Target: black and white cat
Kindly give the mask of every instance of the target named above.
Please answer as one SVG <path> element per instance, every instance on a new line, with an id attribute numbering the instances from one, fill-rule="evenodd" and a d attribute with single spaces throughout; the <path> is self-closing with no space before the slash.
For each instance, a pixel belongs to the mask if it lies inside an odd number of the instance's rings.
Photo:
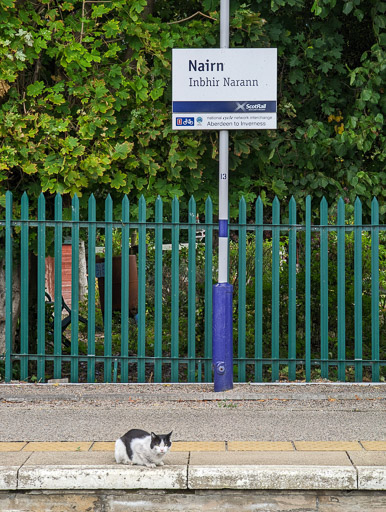
<path id="1" fill-rule="evenodd" d="M 158 435 L 137 429 L 133 429 L 128 431 L 125 435 L 118 439 L 115 444 L 115 459 L 117 463 L 140 465 L 151 467 L 161 466 L 164 465 L 163 458 L 170 448 L 172 443 L 170 439 L 172 432 L 166 435 Z"/>

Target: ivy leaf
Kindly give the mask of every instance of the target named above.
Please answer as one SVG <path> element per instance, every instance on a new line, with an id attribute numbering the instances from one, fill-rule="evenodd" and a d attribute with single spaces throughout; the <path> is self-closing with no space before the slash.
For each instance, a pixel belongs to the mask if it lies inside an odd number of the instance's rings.
<path id="1" fill-rule="evenodd" d="M 347 1 L 349 2 L 346 2 L 343 8 L 343 13 L 347 15 L 352 11 L 353 7 L 353 2 L 351 1 Z"/>
<path id="2" fill-rule="evenodd" d="M 307 131 L 307 136 L 310 138 L 314 137 L 314 136 L 318 131 L 318 130 L 317 126 L 313 125 L 310 125 Z"/>

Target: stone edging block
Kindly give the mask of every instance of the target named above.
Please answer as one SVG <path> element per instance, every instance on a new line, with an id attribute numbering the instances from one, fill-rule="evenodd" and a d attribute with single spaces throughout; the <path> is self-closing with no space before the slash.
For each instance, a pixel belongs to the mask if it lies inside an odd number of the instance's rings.
<path id="1" fill-rule="evenodd" d="M 77 490 L 86 489 L 90 490 L 103 489 L 162 489 L 175 490 L 187 488 L 187 475 L 186 466 L 164 466 L 160 468 L 150 468 L 135 466 L 81 466 L 77 465 L 56 467 L 50 466 L 26 466 L 20 469 L 18 477 L 18 490 Z"/>
<path id="2" fill-rule="evenodd" d="M 357 489 L 357 476 L 355 468 L 343 466 L 292 466 L 190 466 L 188 483 L 190 489 L 255 489 L 290 490 L 327 489 L 352 490 Z"/>
<path id="3" fill-rule="evenodd" d="M 0 467 L 0 490 L 33 490 L 37 491 L 52 490 L 142 489 L 155 490 L 217 489 L 310 490 L 386 490 L 386 466 L 355 466 L 263 465 L 182 465 L 168 465 L 158 468 L 150 468 L 134 466 L 110 465 L 64 465 L 56 466 L 42 465 L 6 466 Z"/>
<path id="4" fill-rule="evenodd" d="M 18 471 L 19 467 L 14 467 L 10 466 L 8 467 L 0 467 L 0 490 L 17 490 L 18 475 Z"/>
<path id="5" fill-rule="evenodd" d="M 357 466 L 358 478 L 358 490 L 386 490 L 386 466 L 368 467 L 370 466 Z"/>

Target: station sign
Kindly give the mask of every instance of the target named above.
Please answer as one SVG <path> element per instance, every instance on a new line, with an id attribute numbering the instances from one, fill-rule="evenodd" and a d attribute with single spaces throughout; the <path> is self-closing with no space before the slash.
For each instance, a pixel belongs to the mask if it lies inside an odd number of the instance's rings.
<path id="1" fill-rule="evenodd" d="M 241 49 L 223 49 L 172 49 L 172 121 L 174 130 L 224 130 L 247 129 L 275 129 L 277 120 L 277 48 Z"/>

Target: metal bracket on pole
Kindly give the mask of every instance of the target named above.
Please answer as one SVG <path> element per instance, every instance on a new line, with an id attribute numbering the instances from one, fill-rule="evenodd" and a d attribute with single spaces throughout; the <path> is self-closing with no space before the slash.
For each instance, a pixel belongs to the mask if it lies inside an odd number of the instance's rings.
<path id="1" fill-rule="evenodd" d="M 233 287 L 228 282 L 228 193 L 229 171 L 229 130 L 220 130 L 219 135 L 219 240 L 218 263 L 218 284 L 213 286 L 213 335 L 212 339 L 213 347 L 214 385 L 214 391 L 218 392 L 233 389 L 233 343 L 232 310 Z M 220 48 L 229 48 L 229 0 L 221 0 L 220 9 Z"/>

